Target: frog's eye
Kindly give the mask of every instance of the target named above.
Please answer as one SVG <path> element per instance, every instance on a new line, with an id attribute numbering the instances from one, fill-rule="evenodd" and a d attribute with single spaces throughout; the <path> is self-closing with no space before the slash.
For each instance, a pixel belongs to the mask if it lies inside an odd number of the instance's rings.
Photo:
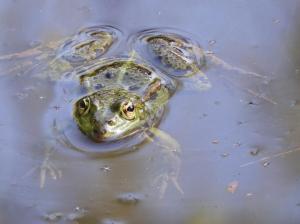
<path id="1" fill-rule="evenodd" d="M 133 103 L 129 101 L 129 102 L 127 101 L 121 104 L 121 113 L 124 118 L 128 120 L 130 120 L 134 119 L 136 115 L 135 112 L 135 107 Z"/>
<path id="2" fill-rule="evenodd" d="M 85 97 L 87 98 L 80 99 L 78 103 L 77 104 L 78 111 L 80 115 L 85 115 L 89 112 L 90 106 L 90 99 L 89 97 Z"/>

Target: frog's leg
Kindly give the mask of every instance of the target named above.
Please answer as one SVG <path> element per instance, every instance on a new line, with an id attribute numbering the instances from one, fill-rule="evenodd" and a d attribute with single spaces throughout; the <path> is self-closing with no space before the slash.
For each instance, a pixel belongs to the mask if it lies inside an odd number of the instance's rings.
<path id="1" fill-rule="evenodd" d="M 42 65 L 44 61 L 45 66 L 47 66 L 51 64 L 52 63 L 53 64 L 54 59 L 50 58 L 55 58 L 54 54 L 55 50 L 62 42 L 63 41 L 53 41 L 43 45 L 41 44 L 33 48 L 28 49 L 23 51 L 5 55 L 0 56 L 0 63 L 3 62 L 6 64 L 6 69 L 0 72 L 5 75 L 23 73 L 21 74 L 26 74 L 33 70 L 34 69 Z M 42 73 L 42 70 L 41 72 L 38 73 Z"/>
<path id="2" fill-rule="evenodd" d="M 44 188 L 46 180 L 47 173 L 49 173 L 49 174 L 53 180 L 56 180 L 62 177 L 62 173 L 61 170 L 57 169 L 56 167 L 50 159 L 52 152 L 53 154 L 54 149 L 52 148 L 46 148 L 44 160 L 43 161 L 40 168 L 40 188 Z"/>
<path id="3" fill-rule="evenodd" d="M 242 75 L 248 75 L 263 79 L 267 81 L 268 80 L 267 76 L 265 76 L 261 74 L 249 71 L 247 71 L 241 68 L 233 66 L 229 64 L 223 60 L 219 58 L 212 53 L 210 52 L 206 52 L 205 57 L 211 61 L 214 65 L 218 65 L 223 67 L 224 69 L 228 70 L 235 71 Z"/>
<path id="4" fill-rule="evenodd" d="M 184 84 L 185 89 L 195 91 L 204 91 L 209 90 L 212 86 L 208 78 L 205 73 L 200 70 L 197 65 L 194 64 L 190 65 L 192 71 L 186 74 L 182 77 L 179 78 L 184 79 L 183 86 Z"/>
<path id="5" fill-rule="evenodd" d="M 40 181 L 40 188 L 44 188 L 45 186 L 47 175 L 49 172 L 50 177 L 54 180 L 60 179 L 62 177 L 62 173 L 61 170 L 57 169 L 55 165 L 51 160 L 50 158 L 53 152 L 54 152 L 54 148 L 47 145 L 46 146 L 45 153 L 43 161 L 40 166 L 36 166 L 34 167 L 24 174 L 22 178 L 25 178 L 31 175 L 38 170 L 40 170 L 39 174 L 40 178 L 39 183 Z"/>
<path id="6" fill-rule="evenodd" d="M 0 57 L 0 61 L 9 60 L 17 59 L 21 59 L 31 57 L 36 57 L 44 52 L 42 52 L 42 47 L 40 46 L 38 46 L 36 47 L 19 52 L 9 54 L 5 55 L 1 55 Z"/>
<path id="7" fill-rule="evenodd" d="M 4 75 L 17 74 L 22 72 L 23 74 L 30 70 L 34 67 L 36 63 L 35 64 L 36 59 L 42 56 L 42 48 L 40 46 L 33 48 L 29 49 L 19 52 L 0 56 L 0 63 L 4 63 L 4 68 L 0 73 Z"/>
<path id="8" fill-rule="evenodd" d="M 182 194 L 184 194 L 183 190 L 178 182 L 178 178 L 180 170 L 181 164 L 181 160 L 179 156 L 180 152 L 180 146 L 176 140 L 168 134 L 165 132 L 156 128 L 153 127 L 149 129 L 149 131 L 154 136 L 159 138 L 159 142 L 155 141 L 154 140 L 153 138 L 148 135 L 148 139 L 156 144 L 162 149 L 161 153 L 163 156 L 164 161 L 166 161 L 168 166 L 169 166 L 168 171 L 164 171 L 154 178 L 154 185 L 158 186 L 159 190 L 159 195 L 161 199 L 164 195 L 170 181 L 171 181 L 177 190 Z"/>
<path id="9" fill-rule="evenodd" d="M 200 60 L 204 57 L 203 62 L 210 62 L 214 66 L 219 66 L 223 69 L 230 71 L 236 72 L 240 75 L 247 76 L 251 76 L 260 79 L 260 82 L 265 84 L 269 82 L 268 77 L 258 73 L 247 71 L 243 69 L 233 66 L 229 64 L 223 60 L 217 57 L 211 52 L 205 52 L 199 47 L 194 45 L 190 46 L 197 55 L 199 55 L 198 60 Z M 190 78 L 185 80 L 184 84 L 188 89 L 195 90 L 208 90 L 211 86 L 206 75 L 199 68 L 198 64 L 194 63 L 194 64 L 190 65 L 192 71 L 184 76 Z M 221 79 L 222 78 L 233 85 L 236 86 L 251 95 L 273 104 L 277 104 L 277 102 L 272 99 L 259 91 L 256 91 L 250 88 L 244 87 L 237 82 L 224 75 L 221 75 Z"/>
<path id="10" fill-rule="evenodd" d="M 268 84 L 270 80 L 269 79 L 268 77 L 258 73 L 247 71 L 245 70 L 231 65 L 221 59 L 210 53 L 206 54 L 206 58 L 210 60 L 210 62 L 214 65 L 220 66 L 224 69 L 231 71 L 236 72 L 240 75 L 248 76 L 252 76 L 253 78 L 257 78 L 261 80 L 260 82 L 263 84 Z M 253 96 L 261 99 L 275 105 L 277 104 L 277 102 L 263 93 L 254 90 L 250 88 L 244 87 L 242 85 L 235 81 L 224 75 L 221 75 L 221 79 L 222 78 L 231 84 L 241 89 L 249 94 Z"/>

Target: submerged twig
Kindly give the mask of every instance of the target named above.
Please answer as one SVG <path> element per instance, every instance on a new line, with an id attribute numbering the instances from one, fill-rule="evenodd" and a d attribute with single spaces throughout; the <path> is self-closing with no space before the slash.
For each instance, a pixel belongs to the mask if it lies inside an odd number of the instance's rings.
<path id="1" fill-rule="evenodd" d="M 295 152 L 300 151 L 300 146 L 297 146 L 297 147 L 289 149 L 288 151 L 282 152 L 276 154 L 271 156 L 267 156 L 262 158 L 261 159 L 250 162 L 240 165 L 241 168 L 245 167 L 258 163 L 264 162 L 271 159 L 278 158 L 278 157 L 287 155 Z"/>
<path id="2" fill-rule="evenodd" d="M 238 67 L 233 66 L 224 61 L 217 57 L 211 54 L 206 54 L 206 57 L 210 58 L 214 64 L 219 65 L 223 66 L 225 69 L 229 70 L 236 71 L 241 74 L 245 75 L 249 75 L 257 77 L 262 79 L 266 79 L 267 81 L 267 76 L 262 75 L 258 73 L 247 71 Z"/>
<path id="3" fill-rule="evenodd" d="M 270 98 L 264 95 L 258 93 L 253 90 L 246 87 L 243 87 L 239 84 L 231 80 L 224 76 L 221 77 L 223 78 L 227 81 L 241 89 L 245 91 L 251 95 L 253 95 L 255 97 L 259 98 L 268 102 L 272 104 L 277 105 L 277 102 Z"/>
<path id="4" fill-rule="evenodd" d="M 6 60 L 19 59 L 23 59 L 21 58 L 36 56 L 43 53 L 40 46 L 38 47 L 37 47 L 29 49 L 19 52 L 6 55 L 4 55 L 0 56 L 0 61 Z"/>

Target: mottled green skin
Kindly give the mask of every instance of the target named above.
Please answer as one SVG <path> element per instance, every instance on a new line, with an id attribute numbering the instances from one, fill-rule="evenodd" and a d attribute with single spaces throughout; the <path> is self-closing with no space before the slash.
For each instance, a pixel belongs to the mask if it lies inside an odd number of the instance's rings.
<path id="1" fill-rule="evenodd" d="M 156 125 L 161 119 L 164 107 L 171 95 L 175 90 L 176 86 L 174 81 L 163 75 L 158 73 L 146 66 L 127 59 L 127 60 L 118 59 L 110 62 L 102 63 L 98 65 L 94 65 L 81 72 L 80 77 L 81 83 L 89 93 L 75 103 L 73 112 L 74 118 L 80 130 L 86 135 L 97 142 L 110 141 L 119 140 Z M 129 102 L 134 106 L 134 118 L 129 119 L 124 116 L 122 104 L 123 105 Z M 90 105 L 86 107 L 87 109 L 83 114 L 82 109 L 85 101 Z"/>
<path id="2" fill-rule="evenodd" d="M 162 64 L 170 67 L 176 70 L 194 70 L 198 68 L 195 56 L 193 50 L 193 45 L 189 44 L 184 40 L 172 35 L 158 35 L 152 36 L 147 38 L 146 40 L 151 51 L 160 59 Z"/>
<path id="3" fill-rule="evenodd" d="M 58 52 L 61 53 L 62 58 L 73 64 L 83 63 L 83 62 L 92 60 L 97 58 L 107 52 L 114 42 L 116 38 L 113 33 L 103 29 L 106 28 L 99 26 L 101 27 L 89 27 L 80 31 L 79 33 L 69 40 L 64 43 L 61 47 Z"/>
<path id="4" fill-rule="evenodd" d="M 6 72 L 6 74 L 11 73 L 19 73 L 20 71 L 31 74 L 35 77 L 38 77 L 43 79 L 58 80 L 66 73 L 79 66 L 93 62 L 98 58 L 110 50 L 113 44 L 117 42 L 118 38 L 117 36 L 118 30 L 112 27 L 104 26 L 97 26 L 93 27 L 90 27 L 83 29 L 73 36 L 65 40 L 55 41 L 39 45 L 36 47 L 20 52 L 8 55 L 0 56 L 0 61 L 12 61 L 11 66 Z"/>

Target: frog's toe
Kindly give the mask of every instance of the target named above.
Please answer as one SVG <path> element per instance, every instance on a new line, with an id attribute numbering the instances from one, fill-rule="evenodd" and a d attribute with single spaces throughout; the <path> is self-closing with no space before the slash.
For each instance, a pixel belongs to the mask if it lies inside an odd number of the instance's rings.
<path id="1" fill-rule="evenodd" d="M 183 80 L 183 82 L 184 90 L 199 91 L 205 91 L 209 90 L 212 86 L 208 78 L 203 72 L 200 71 L 195 74 Z"/>

